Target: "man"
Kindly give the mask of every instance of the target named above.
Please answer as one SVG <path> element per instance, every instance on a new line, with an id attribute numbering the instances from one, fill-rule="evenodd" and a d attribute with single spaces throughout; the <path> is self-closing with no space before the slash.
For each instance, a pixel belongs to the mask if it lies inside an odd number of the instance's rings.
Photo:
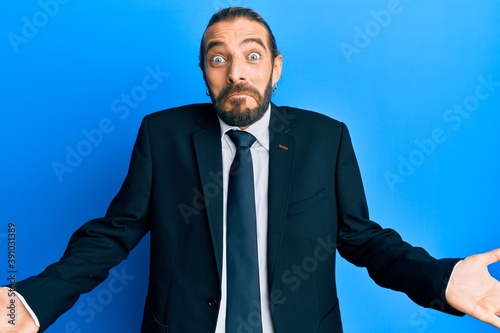
<path id="1" fill-rule="evenodd" d="M 151 235 L 150 279 L 141 332 L 343 332 L 335 283 L 335 250 L 355 265 L 366 267 L 371 277 L 381 286 L 404 292 L 418 304 L 456 315 L 468 314 L 500 328 L 500 284 L 488 274 L 487 265 L 500 260 L 500 249 L 465 259 L 434 259 L 421 248 L 415 248 L 402 241 L 398 234 L 369 220 L 361 179 L 347 129 L 344 124 L 320 114 L 288 107 L 278 107 L 270 102 L 273 88 L 280 78 L 283 61 L 270 28 L 260 15 L 248 9 L 235 7 L 220 11 L 212 17 L 203 36 L 200 49 L 200 64 L 212 103 L 186 106 L 155 113 L 144 118 L 134 149 L 128 175 L 104 218 L 90 221 L 74 233 L 63 257 L 39 275 L 18 283 L 18 297 L 25 297 L 17 312 L 18 323 L 14 328 L 2 317 L 1 332 L 35 332 L 44 330 L 77 301 L 79 295 L 92 289 L 106 278 L 110 269 L 124 259 L 148 231 Z M 312 268 L 307 279 L 301 279 L 300 263 L 307 257 L 319 258 L 322 264 Z M 8 289 L 3 289 L 0 298 L 1 307 L 7 306 L 11 296 Z"/>

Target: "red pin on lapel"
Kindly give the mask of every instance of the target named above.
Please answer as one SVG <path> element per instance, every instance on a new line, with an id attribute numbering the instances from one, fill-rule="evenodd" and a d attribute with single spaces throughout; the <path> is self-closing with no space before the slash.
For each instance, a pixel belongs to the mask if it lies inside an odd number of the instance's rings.
<path id="1" fill-rule="evenodd" d="M 289 148 L 281 144 L 279 144 L 278 147 L 284 150 L 288 151 L 289 149 Z"/>

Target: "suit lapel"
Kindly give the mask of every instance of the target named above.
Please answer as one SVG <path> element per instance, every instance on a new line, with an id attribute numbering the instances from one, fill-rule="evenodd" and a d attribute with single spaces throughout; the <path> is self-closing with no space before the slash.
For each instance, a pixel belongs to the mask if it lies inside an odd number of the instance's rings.
<path id="1" fill-rule="evenodd" d="M 206 207 L 210 231 L 220 280 L 222 276 L 223 230 L 223 195 L 222 172 L 222 157 L 220 133 L 220 127 L 214 110 L 207 110 L 207 116 L 200 118 L 198 122 L 204 129 L 193 135 L 194 144 L 198 166 Z"/>
<path id="2" fill-rule="evenodd" d="M 294 147 L 294 138 L 289 134 L 293 126 L 290 116 L 272 103 L 269 129 L 270 133 L 269 182 L 268 225 L 268 274 L 269 284 L 273 281 L 277 258 L 282 238 L 290 184 L 290 178 L 293 161 Z M 193 135 L 193 139 L 202 187 L 207 204 L 206 209 L 219 276 L 221 280 L 222 273 L 223 225 L 222 157 L 219 122 L 214 112 L 206 111 L 209 116 L 201 118 L 198 122 L 203 129 Z M 219 190 L 214 192 L 214 185 Z"/>
<path id="3" fill-rule="evenodd" d="M 282 109 L 272 104 L 270 126 L 269 179 L 268 225 L 268 276 L 270 287 L 272 286 L 279 249 L 282 240 L 285 216 L 288 201 L 291 171 L 293 162 L 294 148 L 294 142 L 293 138 L 290 134 L 293 124 L 290 120 L 290 116 L 285 113 Z"/>

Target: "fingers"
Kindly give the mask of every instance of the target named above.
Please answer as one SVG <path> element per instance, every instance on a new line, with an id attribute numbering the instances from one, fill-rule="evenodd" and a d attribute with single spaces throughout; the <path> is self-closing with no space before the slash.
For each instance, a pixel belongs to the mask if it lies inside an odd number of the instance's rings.
<path id="1" fill-rule="evenodd" d="M 480 259 L 488 265 L 495 263 L 499 261 L 500 261 L 500 248 L 481 254 L 478 255 L 478 259 Z"/>
<path id="2" fill-rule="evenodd" d="M 468 262 L 472 260 L 473 261 L 477 261 L 482 263 L 486 265 L 489 265 L 500 261 L 500 248 L 499 248 L 483 253 L 472 255 L 463 260 L 463 261 Z"/>
<path id="3" fill-rule="evenodd" d="M 499 329 L 500 329 L 500 318 L 498 316 L 494 315 L 484 320 L 484 322 L 485 322 Z"/>

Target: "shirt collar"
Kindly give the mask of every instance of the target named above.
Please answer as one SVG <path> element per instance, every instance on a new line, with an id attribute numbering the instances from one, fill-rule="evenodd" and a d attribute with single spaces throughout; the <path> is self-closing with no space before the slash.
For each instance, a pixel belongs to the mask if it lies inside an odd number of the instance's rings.
<path id="1" fill-rule="evenodd" d="M 271 103 L 268 107 L 262 118 L 245 129 L 245 131 L 253 135 L 257 140 L 265 149 L 269 150 L 269 133 L 270 115 Z M 241 130 L 236 126 L 231 126 L 225 123 L 218 117 L 220 125 L 221 133 L 221 140 L 223 139 L 225 134 L 229 131 L 234 129 Z"/>

